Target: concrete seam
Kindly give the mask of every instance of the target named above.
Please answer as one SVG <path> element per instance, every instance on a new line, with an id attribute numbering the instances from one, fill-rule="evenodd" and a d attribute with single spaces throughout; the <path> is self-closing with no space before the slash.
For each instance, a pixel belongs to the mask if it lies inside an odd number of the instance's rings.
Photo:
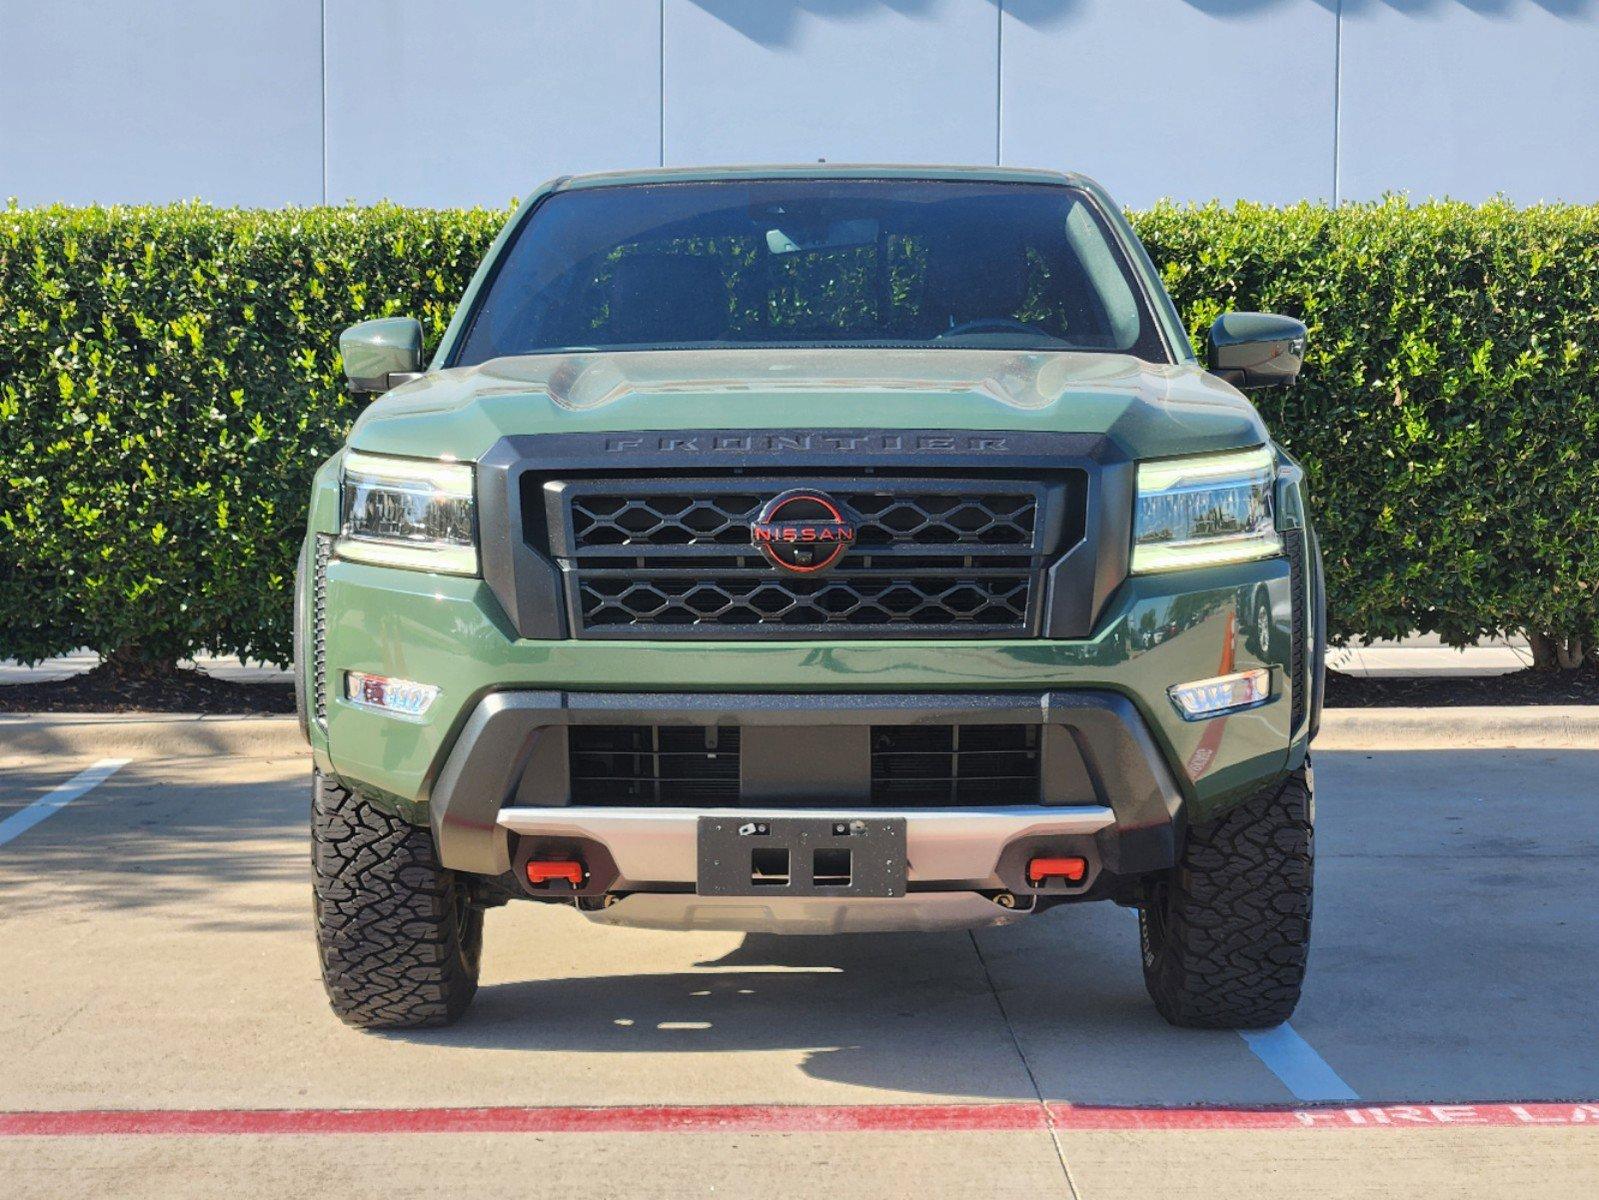
<path id="1" fill-rule="evenodd" d="M 1332 164 L 1333 204 L 1335 208 L 1341 203 L 1341 135 L 1342 53 L 1343 0 L 1337 0 L 1334 13 L 1335 27 L 1334 58 L 1333 135 L 1333 160 Z"/>
<path id="2" fill-rule="evenodd" d="M 1004 0 L 996 0 L 997 23 L 996 28 L 996 115 L 995 138 L 995 166 L 1003 165 L 1003 52 Z"/>
<path id="3" fill-rule="evenodd" d="M 1081 1200 L 1081 1196 L 1067 1161 L 1052 1107 L 1046 1102 L 1036 1076 L 1023 1048 L 976 937 L 975 931 L 968 930 L 968 937 L 1012 1044 L 1043 1114 L 1062 1173 L 1070 1200 Z"/>
<path id="4" fill-rule="evenodd" d="M 326 28 L 327 20 L 326 0 L 320 0 L 319 43 L 321 95 L 321 201 L 324 206 L 328 203 L 328 75 Z"/>
<path id="5" fill-rule="evenodd" d="M 659 0 L 658 15 L 658 165 L 664 167 L 665 161 L 665 0 Z"/>

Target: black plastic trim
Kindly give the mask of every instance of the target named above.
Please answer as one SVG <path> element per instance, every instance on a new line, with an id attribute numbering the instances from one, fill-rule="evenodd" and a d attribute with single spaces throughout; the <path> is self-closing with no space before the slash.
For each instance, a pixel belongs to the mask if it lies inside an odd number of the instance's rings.
<path id="1" fill-rule="evenodd" d="M 1324 570 L 1319 537 L 1311 530 L 1310 537 L 1310 566 L 1313 582 L 1311 594 L 1313 606 L 1312 613 L 1313 640 L 1311 650 L 1310 716 L 1307 731 L 1307 741 L 1313 741 L 1318 734 L 1323 712 L 1326 680 L 1327 630 L 1327 605 Z"/>
<path id="2" fill-rule="evenodd" d="M 519 790 L 541 743 L 560 738 L 566 726 L 578 724 L 686 724 L 770 727 L 912 724 L 1033 724 L 1064 731 L 1080 755 L 1089 795 L 1051 795 L 1051 765 L 1044 762 L 1045 800 L 1055 799 L 1059 807 L 1088 803 L 1109 805 L 1116 815 L 1116 825 L 1096 836 L 1099 859 L 1109 873 L 1131 876 L 1170 868 L 1181 836 L 1182 793 L 1136 707 L 1125 697 L 1102 690 L 1013 694 L 713 694 L 502 692 L 488 694 L 470 714 L 432 790 L 429 813 L 443 863 L 451 868 L 492 876 L 509 870 L 506 835 L 495 825 L 500 810 Z M 565 789 L 546 785 L 536 772 L 531 783 L 538 804 L 566 804 Z"/>
<path id="3" fill-rule="evenodd" d="M 790 481 L 806 470 L 833 470 L 841 476 L 831 482 L 844 489 L 851 477 L 863 485 L 899 478 L 981 472 L 1042 483 L 1067 471 L 1080 471 L 1087 479 L 1083 537 L 1046 571 L 1046 586 L 1031 598 L 1034 615 L 1027 627 L 908 626 L 726 627 L 689 635 L 682 626 L 652 632 L 661 637 L 701 636 L 719 640 L 883 636 L 918 638 L 1039 636 L 1062 639 L 1090 637 L 1096 618 L 1127 572 L 1134 466 L 1112 439 L 1103 434 L 909 429 L 814 429 L 788 428 L 510 435 L 495 444 L 480 462 L 477 483 L 483 577 L 521 638 L 574 637 L 575 629 L 557 561 L 523 535 L 528 515 L 547 528 L 549 515 L 524 512 L 524 475 L 564 480 L 574 475 L 655 478 L 712 471 L 735 476 L 775 476 Z M 620 628 L 606 628 L 590 636 L 626 637 Z"/>

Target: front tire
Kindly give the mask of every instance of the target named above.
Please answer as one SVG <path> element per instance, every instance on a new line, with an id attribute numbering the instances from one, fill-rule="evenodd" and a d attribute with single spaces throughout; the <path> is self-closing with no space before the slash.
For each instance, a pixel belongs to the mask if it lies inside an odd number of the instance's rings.
<path id="1" fill-rule="evenodd" d="M 334 1012 L 350 1026 L 373 1029 L 401 1029 L 443 1026 L 455 1022 L 470 1004 L 477 988 L 484 912 L 471 902 L 463 880 L 440 866 L 430 831 L 389 815 L 317 772 L 313 776 L 312 833 L 315 919 L 324 985 Z"/>
<path id="2" fill-rule="evenodd" d="M 1313 783 L 1308 765 L 1210 822 L 1189 827 L 1178 866 L 1152 885 L 1139 915 L 1145 982 L 1158 1011 L 1173 1025 L 1191 1028 L 1263 1028 L 1288 1020 L 1299 1000 L 1307 962 L 1313 886 Z"/>

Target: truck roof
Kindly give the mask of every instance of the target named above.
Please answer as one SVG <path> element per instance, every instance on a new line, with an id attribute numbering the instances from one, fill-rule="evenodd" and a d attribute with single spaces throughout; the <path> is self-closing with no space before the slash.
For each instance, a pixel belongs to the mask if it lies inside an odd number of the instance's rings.
<path id="1" fill-rule="evenodd" d="M 1090 186 L 1092 181 L 1079 174 L 1044 169 L 975 165 L 846 164 L 814 163 L 800 164 L 744 165 L 632 169 L 562 177 L 547 185 L 548 191 L 635 184 L 763 179 L 895 179 L 1027 183 Z"/>

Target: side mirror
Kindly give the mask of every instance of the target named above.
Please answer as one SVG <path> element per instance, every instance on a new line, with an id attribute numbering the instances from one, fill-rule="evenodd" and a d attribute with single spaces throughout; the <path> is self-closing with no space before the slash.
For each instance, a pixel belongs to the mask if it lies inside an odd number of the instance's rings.
<path id="1" fill-rule="evenodd" d="M 1302 321 L 1282 315 L 1248 312 L 1225 313 L 1213 323 L 1208 335 L 1208 370 L 1238 388 L 1254 388 L 1291 383 L 1300 373 L 1308 331 Z"/>
<path id="2" fill-rule="evenodd" d="M 340 334 L 339 345 L 349 389 L 354 394 L 380 394 L 418 377 L 422 373 L 423 335 L 420 322 L 411 317 L 392 317 L 364 321 L 350 327 Z"/>

